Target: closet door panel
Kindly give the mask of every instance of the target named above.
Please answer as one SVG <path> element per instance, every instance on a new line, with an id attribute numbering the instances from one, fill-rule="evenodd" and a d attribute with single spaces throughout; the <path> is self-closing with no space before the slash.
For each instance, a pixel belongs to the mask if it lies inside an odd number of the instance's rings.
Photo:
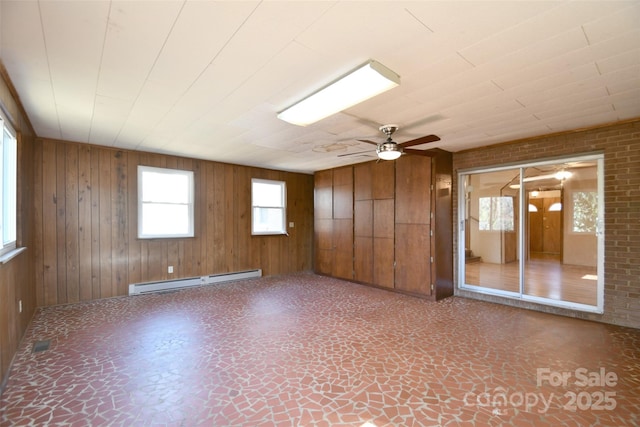
<path id="1" fill-rule="evenodd" d="M 374 273 L 373 282 L 376 285 L 388 288 L 394 288 L 394 238 L 374 238 L 374 250 L 373 254 L 374 258 L 373 275 Z"/>
<path id="2" fill-rule="evenodd" d="M 397 160 L 396 171 L 396 223 L 409 224 L 430 224 L 431 200 L 431 195 L 430 191 L 431 183 L 431 159 L 427 157 L 411 155 L 401 157 Z"/>
<path id="3" fill-rule="evenodd" d="M 401 290 L 426 295 L 430 295 L 431 275 L 431 248 L 428 225 L 412 224 L 396 224 L 396 230 L 395 251 L 396 257 L 395 280 L 395 288 Z"/>
<path id="4" fill-rule="evenodd" d="M 369 237 L 356 237 L 354 239 L 354 279 L 357 281 L 367 283 L 373 283 L 373 267 L 374 263 L 373 246 L 373 238 Z"/>

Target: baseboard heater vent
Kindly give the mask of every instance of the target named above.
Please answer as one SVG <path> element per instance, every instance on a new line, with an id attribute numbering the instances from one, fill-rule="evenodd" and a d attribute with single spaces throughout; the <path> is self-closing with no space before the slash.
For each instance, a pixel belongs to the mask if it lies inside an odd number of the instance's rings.
<path id="1" fill-rule="evenodd" d="M 250 270 L 237 272 L 216 274 L 205 276 L 163 281 L 137 283 L 129 285 L 129 295 L 138 295 L 152 293 L 162 292 L 199 286 L 204 286 L 219 283 L 259 277 L 262 277 L 262 269 Z"/>

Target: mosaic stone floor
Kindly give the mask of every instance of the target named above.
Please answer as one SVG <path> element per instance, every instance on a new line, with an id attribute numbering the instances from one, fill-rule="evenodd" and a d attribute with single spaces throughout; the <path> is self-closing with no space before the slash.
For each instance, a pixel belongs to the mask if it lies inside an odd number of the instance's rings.
<path id="1" fill-rule="evenodd" d="M 17 355 L 1 403 L 1 425 L 70 426 L 462 426 L 508 425 L 521 426 L 636 426 L 640 424 L 640 331 L 556 316 L 454 297 L 436 303 L 311 274 L 299 274 L 244 281 L 170 293 L 119 298 L 41 309 L 36 314 Z M 50 350 L 33 354 L 32 348 L 38 340 L 51 340 Z"/>

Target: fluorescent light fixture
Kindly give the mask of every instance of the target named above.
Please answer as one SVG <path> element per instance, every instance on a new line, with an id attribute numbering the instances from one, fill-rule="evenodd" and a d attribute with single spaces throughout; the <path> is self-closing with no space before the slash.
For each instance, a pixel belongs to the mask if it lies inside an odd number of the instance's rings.
<path id="1" fill-rule="evenodd" d="M 276 116 L 280 119 L 299 126 L 306 126 L 352 106 L 397 86 L 400 84 L 400 78 L 397 74 L 378 62 L 371 60 L 370 61 L 290 107 L 281 112 Z"/>

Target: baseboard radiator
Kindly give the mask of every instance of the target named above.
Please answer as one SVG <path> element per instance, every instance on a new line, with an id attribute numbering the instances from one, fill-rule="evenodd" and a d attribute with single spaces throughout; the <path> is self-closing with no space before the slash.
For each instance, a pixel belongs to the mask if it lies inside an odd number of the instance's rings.
<path id="1" fill-rule="evenodd" d="M 260 268 L 255 270 L 251 270 L 236 272 L 215 274 L 206 276 L 151 282 L 137 283 L 129 285 L 129 295 L 138 295 L 157 292 L 162 292 L 188 288 L 193 287 L 202 286 L 245 279 L 261 277 L 263 272 Z"/>

